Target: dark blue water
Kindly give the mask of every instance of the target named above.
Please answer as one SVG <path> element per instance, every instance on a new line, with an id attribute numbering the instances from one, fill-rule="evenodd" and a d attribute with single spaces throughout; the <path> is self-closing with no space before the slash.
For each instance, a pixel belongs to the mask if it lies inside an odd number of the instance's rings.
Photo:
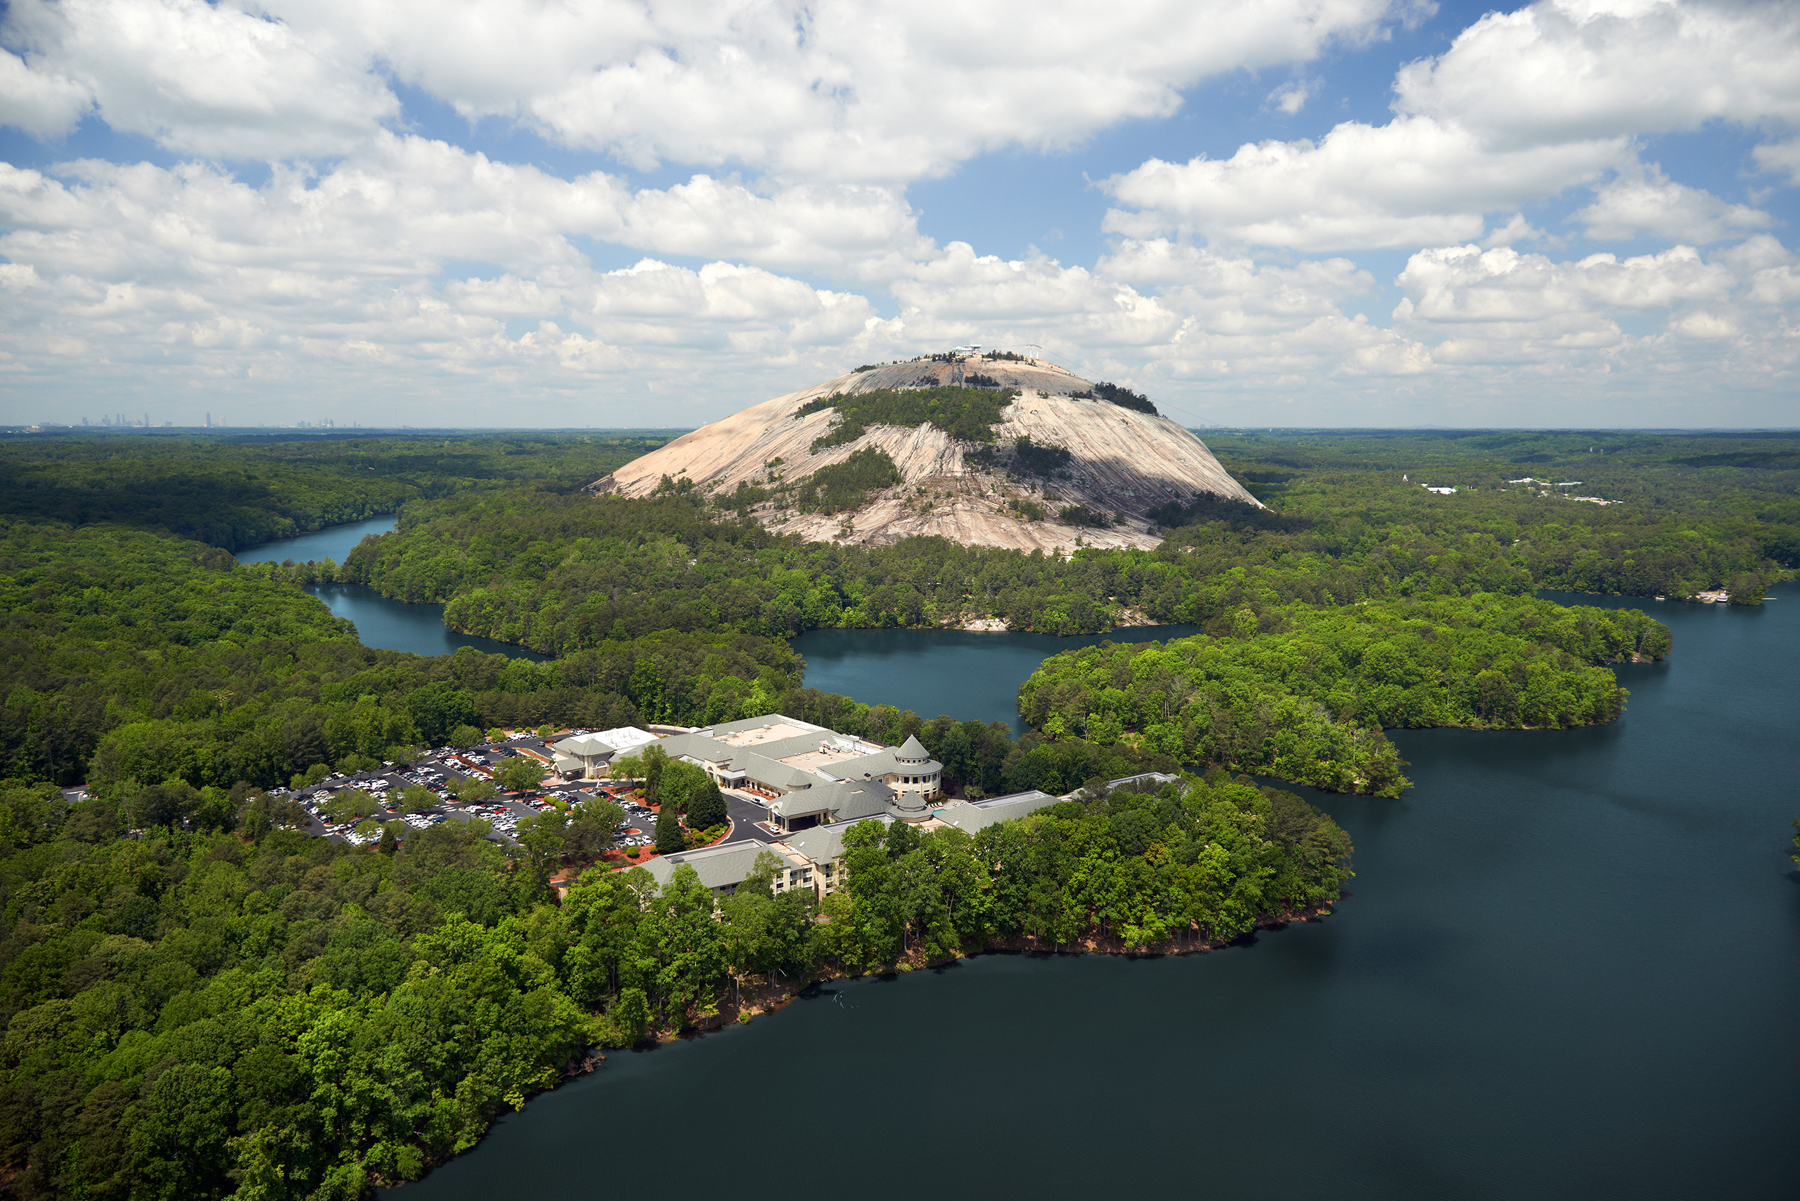
<path id="1" fill-rule="evenodd" d="M 1106 642 L 1137 643 L 1201 633 L 1200 626 L 1168 625 L 1124 628 L 1106 634 L 1063 637 L 1042 634 L 947 631 L 821 629 L 809 632 L 790 641 L 806 662 L 805 684 L 812 688 L 844 694 L 866 703 L 885 703 L 929 717 L 947 715 L 959 720 L 1006 721 L 1021 735 L 1027 728 L 1017 713 L 1017 688 L 1049 655 Z"/>
<path id="2" fill-rule="evenodd" d="M 1633 694 L 1625 718 L 1606 727 L 1560 732 L 1403 731 L 1395 734 L 1417 786 L 1400 801 L 1315 796 L 1354 836 L 1359 877 L 1337 914 L 1210 955 L 1154 960 L 985 956 L 944 971 L 836 986 L 744 1027 L 647 1052 L 614 1054 L 597 1074 L 541 1097 L 403 1196 L 421 1201 L 473 1201 L 502 1195 L 607 1198 L 649 1170 L 678 1195 L 756 1198 L 830 1192 L 861 1198 L 1173 1196 L 1231 1199 L 1792 1198 L 1800 1188 L 1800 880 L 1785 857 L 1800 803 L 1800 589 L 1758 610 L 1564 597 L 1577 603 L 1642 605 L 1675 628 L 1675 654 L 1667 663 L 1618 669 Z M 974 681 L 1012 671 L 1003 634 L 960 651 L 956 672 L 938 674 L 940 703 L 915 707 L 1006 720 L 1011 707 L 978 712 L 959 700 Z M 888 636 L 875 634 L 868 671 L 891 662 Z"/>
<path id="3" fill-rule="evenodd" d="M 443 625 L 443 605 L 392 600 L 361 584 L 332 584 L 307 587 L 307 591 L 320 599 L 334 615 L 354 621 L 362 644 L 377 649 L 391 649 L 432 656 L 452 653 L 462 647 L 541 662 L 549 657 L 517 645 L 451 631 Z M 389 516 L 324 529 L 301 537 L 263 544 L 237 554 L 239 562 L 319 561 L 329 559 L 340 565 L 363 537 L 390 532 L 396 519 Z"/>

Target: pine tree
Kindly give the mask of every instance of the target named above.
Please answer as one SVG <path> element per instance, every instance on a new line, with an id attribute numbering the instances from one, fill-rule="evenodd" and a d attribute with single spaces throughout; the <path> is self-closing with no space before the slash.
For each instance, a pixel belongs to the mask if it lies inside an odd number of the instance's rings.
<path id="1" fill-rule="evenodd" d="M 695 830 L 704 830 L 722 824 L 729 819 L 725 800 L 716 782 L 709 777 L 688 802 L 687 811 L 688 825 Z"/>
<path id="2" fill-rule="evenodd" d="M 656 849 L 659 854 L 668 854 L 678 852 L 685 849 L 686 843 L 682 832 L 676 807 L 672 804 L 664 804 L 659 811 L 656 824 Z"/>

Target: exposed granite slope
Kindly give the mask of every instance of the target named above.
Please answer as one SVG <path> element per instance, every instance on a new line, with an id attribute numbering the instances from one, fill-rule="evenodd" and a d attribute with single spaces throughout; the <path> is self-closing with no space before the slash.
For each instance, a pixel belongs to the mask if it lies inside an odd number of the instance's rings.
<path id="1" fill-rule="evenodd" d="M 742 482 L 765 487 L 772 477 L 797 482 L 867 446 L 879 447 L 892 458 L 905 483 L 875 494 L 854 514 L 809 514 L 763 505 L 755 513 L 769 528 L 818 540 L 887 543 L 915 535 L 939 535 L 964 543 L 1049 551 L 1082 545 L 1151 547 L 1160 541 L 1144 515 L 1165 502 L 1205 493 L 1257 504 L 1190 431 L 1165 418 L 1070 394 L 1091 389 L 1092 383 L 1046 362 L 965 358 L 952 361 L 916 361 L 876 367 L 764 402 L 676 439 L 590 486 L 591 491 L 643 496 L 653 491 L 663 476 L 686 477 L 709 491 L 732 492 Z M 977 373 L 1021 392 L 994 430 L 1003 448 L 1025 434 L 1036 444 L 1066 448 L 1074 458 L 1067 471 L 1047 479 L 1013 478 L 1005 471 L 978 467 L 964 459 L 969 448 L 935 427 L 870 426 L 863 438 L 813 453 L 809 446 L 838 420 L 833 409 L 795 416 L 807 402 L 822 396 L 880 389 L 960 385 Z M 1057 510 L 1075 503 L 1102 510 L 1118 519 L 1111 529 L 1078 528 L 1055 521 Z M 1040 505 L 1049 515 L 1039 522 L 1022 519 L 1014 505 L 1020 501 Z"/>

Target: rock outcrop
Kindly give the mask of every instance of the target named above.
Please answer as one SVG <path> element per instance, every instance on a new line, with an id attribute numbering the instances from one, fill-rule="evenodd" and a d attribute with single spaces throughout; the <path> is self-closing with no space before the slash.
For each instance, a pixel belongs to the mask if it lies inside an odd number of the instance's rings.
<path id="1" fill-rule="evenodd" d="M 685 435 L 590 485 L 589 491 L 649 496 L 664 477 L 689 480 L 717 496 L 735 492 L 741 483 L 768 490 L 799 482 L 867 447 L 878 447 L 892 459 L 904 482 L 872 494 L 863 506 L 849 513 L 803 513 L 779 496 L 750 510 L 769 528 L 819 541 L 890 543 L 913 535 L 940 535 L 963 543 L 1049 551 L 1077 546 L 1151 547 L 1160 540 L 1148 515 L 1159 506 L 1204 494 L 1258 505 L 1193 433 L 1167 418 L 1074 394 L 1093 391 L 1093 383 L 1040 360 L 992 360 L 973 356 L 913 361 L 868 368 L 759 404 Z M 934 426 L 870 425 L 861 438 L 814 452 L 811 448 L 840 418 L 833 408 L 797 415 L 809 400 L 879 390 L 972 385 L 1017 389 L 995 430 L 998 462 L 981 463 L 978 445 L 957 440 Z M 1010 460 L 1011 446 L 1024 435 L 1039 447 L 1064 448 L 1071 458 L 1061 469 L 1034 476 Z M 1059 521 L 1058 514 L 1077 505 L 1112 518 L 1110 529 Z"/>

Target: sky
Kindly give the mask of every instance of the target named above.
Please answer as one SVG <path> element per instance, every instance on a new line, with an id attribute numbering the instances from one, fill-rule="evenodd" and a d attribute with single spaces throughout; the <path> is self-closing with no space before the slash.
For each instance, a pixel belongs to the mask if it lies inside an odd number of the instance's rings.
<path id="1" fill-rule="evenodd" d="M 1415 0 L 906 0 L 581 0 L 9 0 L 0 14 L 0 422 L 276 425 L 664 428 L 695 426 L 852 369 L 971 343 L 1043 356 L 1089 378 L 1128 383 L 1189 426 L 1760 427 L 1800 425 L 1800 4 L 1550 0 L 1508 10 Z"/>

